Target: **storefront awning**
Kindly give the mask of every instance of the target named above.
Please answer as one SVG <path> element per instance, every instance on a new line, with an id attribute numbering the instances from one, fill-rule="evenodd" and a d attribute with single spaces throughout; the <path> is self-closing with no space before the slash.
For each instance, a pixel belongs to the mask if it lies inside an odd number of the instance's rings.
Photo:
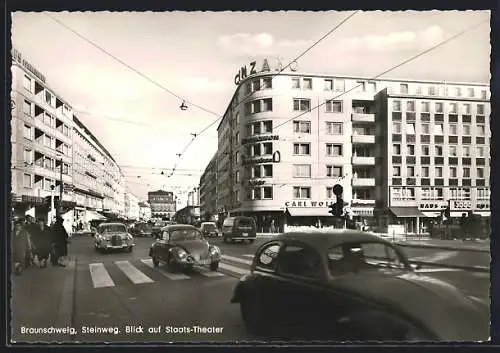
<path id="1" fill-rule="evenodd" d="M 480 215 L 482 217 L 491 217 L 491 212 L 489 211 L 474 211 L 472 212 L 476 215 Z"/>
<path id="2" fill-rule="evenodd" d="M 87 222 L 89 222 L 95 220 L 105 220 L 108 218 L 94 211 L 88 210 L 85 213 L 85 218 Z"/>
<path id="3" fill-rule="evenodd" d="M 422 213 L 424 216 L 425 217 L 431 218 L 435 218 L 441 215 L 441 212 L 437 211 L 422 211 Z"/>
<path id="4" fill-rule="evenodd" d="M 396 217 L 401 218 L 424 217 L 426 216 L 416 207 L 389 207 L 390 210 Z"/>
<path id="5" fill-rule="evenodd" d="M 329 210 L 328 208 L 320 207 L 309 207 L 311 208 L 306 207 L 302 208 L 298 207 L 299 208 L 289 208 L 284 212 L 286 213 L 293 217 L 323 217 L 327 216 L 332 217 L 332 215 L 328 212 Z"/>

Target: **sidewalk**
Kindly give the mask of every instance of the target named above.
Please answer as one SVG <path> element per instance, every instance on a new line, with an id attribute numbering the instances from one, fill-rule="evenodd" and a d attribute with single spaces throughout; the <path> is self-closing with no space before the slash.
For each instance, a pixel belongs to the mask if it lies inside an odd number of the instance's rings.
<path id="1" fill-rule="evenodd" d="M 446 240 L 436 239 L 416 240 L 410 239 L 406 240 L 402 239 L 395 240 L 395 244 L 402 246 L 412 247 L 429 248 L 433 248 L 447 250 L 458 250 L 471 251 L 486 252 L 490 252 L 490 244 L 489 239 L 467 240 L 468 241 L 458 240 Z"/>
<path id="2" fill-rule="evenodd" d="M 11 303 L 12 343 L 31 342 L 70 342 L 70 335 L 66 333 L 50 333 L 53 328 L 63 328 L 70 327 L 72 317 L 75 267 L 75 261 L 70 259 L 66 267 L 56 267 L 49 265 L 44 270 L 36 267 L 27 269 L 19 276 L 12 274 L 11 279 Z M 22 333 L 22 328 L 34 328 L 49 329 L 48 333 Z"/>

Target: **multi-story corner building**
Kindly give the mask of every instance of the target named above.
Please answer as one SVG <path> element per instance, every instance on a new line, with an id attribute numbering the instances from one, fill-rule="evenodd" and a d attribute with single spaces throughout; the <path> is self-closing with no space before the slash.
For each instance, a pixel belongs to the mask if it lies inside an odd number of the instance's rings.
<path id="1" fill-rule="evenodd" d="M 140 217 L 139 199 L 128 189 L 126 189 L 126 191 L 124 195 L 125 197 L 125 218 L 129 220 L 138 220 Z"/>
<path id="2" fill-rule="evenodd" d="M 438 216 L 445 207 L 450 206 L 451 217 L 459 217 L 464 213 L 472 212 L 484 216 L 490 216 L 490 124 L 489 86 L 478 84 L 466 84 L 405 82 L 396 84 L 379 92 L 375 98 L 377 108 L 376 121 L 378 130 L 380 151 L 378 159 L 376 181 L 380 187 L 378 197 L 382 220 L 384 224 L 390 223 L 391 219 L 398 218 L 408 232 L 414 233 L 419 232 L 429 227 L 429 221 Z"/>
<path id="3" fill-rule="evenodd" d="M 200 216 L 203 221 L 214 221 L 217 213 L 217 208 L 216 204 L 217 198 L 217 175 L 216 168 L 217 156 L 217 152 L 207 166 L 200 179 L 200 185 L 199 189 L 200 197 Z"/>
<path id="4" fill-rule="evenodd" d="M 143 221 L 149 221 L 151 218 L 151 209 L 150 205 L 146 202 L 139 202 L 138 207 L 139 205 L 139 219 Z"/>
<path id="5" fill-rule="evenodd" d="M 48 217 L 48 208 L 45 198 L 53 193 L 58 198 L 62 180 L 63 186 L 63 199 L 61 204 L 63 212 L 74 206 L 71 193 L 72 179 L 72 108 L 48 86 L 45 77 L 15 49 L 12 49 L 12 84 L 11 101 L 12 105 L 11 136 L 12 153 L 11 158 L 12 186 L 12 207 L 22 213 L 31 207 L 35 207 L 36 217 Z"/>
<path id="6" fill-rule="evenodd" d="M 148 192 L 148 202 L 151 207 L 151 212 L 152 218 L 164 218 L 171 219 L 175 215 L 176 211 L 176 200 L 174 196 L 173 192 L 161 190 L 154 191 Z"/>
<path id="7" fill-rule="evenodd" d="M 349 213 L 356 219 L 375 223 L 375 209 L 383 208 L 383 203 L 377 203 L 393 184 L 392 174 L 383 184 L 377 173 L 383 168 L 393 173 L 392 164 L 386 167 L 394 143 L 383 136 L 393 136 L 391 131 L 381 127 L 379 122 L 384 115 L 383 100 L 378 92 L 414 86 L 411 97 L 416 105 L 428 101 L 445 103 L 470 104 L 471 110 L 473 102 L 484 105 L 484 113 L 488 112 L 489 89 L 487 85 L 463 84 L 385 79 L 372 80 L 368 78 L 299 73 L 295 71 L 283 72 L 275 76 L 267 62 L 261 65 L 253 63 L 247 68 L 242 68 L 235 79 L 237 88 L 218 128 L 217 209 L 221 216 L 243 214 L 255 217 L 259 228 L 265 230 L 272 222 L 281 229 L 286 225 L 328 225 L 333 221 L 327 206 L 334 201 L 333 186 L 339 184 L 343 186 L 343 199 L 349 203 Z M 401 142 L 402 150 L 412 144 L 416 151 L 441 129 L 449 129 L 445 125 L 459 120 L 447 120 L 439 116 L 431 116 L 434 130 L 423 139 L 405 133 L 401 138 L 409 139 Z M 470 140 L 470 152 L 480 153 L 477 144 L 481 140 Z M 470 165 L 478 175 L 487 175 L 488 170 L 477 171 L 480 161 Z M 458 88 L 475 96 L 458 96 L 454 94 Z M 415 156 L 414 174 L 420 169 Z M 404 168 L 411 166 L 411 159 L 405 160 Z M 395 212 L 397 218 L 410 217 Z M 441 177 L 430 179 L 439 184 Z M 487 125 L 481 124 L 484 131 L 487 136 Z M 490 188 L 485 176 L 485 190 Z M 432 138 L 432 149 L 438 139 Z M 386 98 L 387 104 L 392 105 L 392 99 Z M 453 160 L 442 166 L 452 166 Z M 436 158 L 433 163 L 444 162 Z M 488 159 L 486 148 L 483 155 Z M 416 226 L 411 231 L 420 231 Z M 459 123 L 472 120 L 467 118 Z"/>

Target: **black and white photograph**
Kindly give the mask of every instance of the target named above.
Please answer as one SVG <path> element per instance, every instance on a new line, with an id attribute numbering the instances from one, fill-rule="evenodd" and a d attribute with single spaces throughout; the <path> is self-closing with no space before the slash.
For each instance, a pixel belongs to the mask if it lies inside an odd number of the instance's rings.
<path id="1" fill-rule="evenodd" d="M 174 343 L 331 342 L 486 342 L 490 340 L 491 129 L 490 10 L 341 11 L 15 11 L 11 13 L 10 88 L 10 165 L 9 226 L 11 231 L 10 284 L 10 343 Z"/>

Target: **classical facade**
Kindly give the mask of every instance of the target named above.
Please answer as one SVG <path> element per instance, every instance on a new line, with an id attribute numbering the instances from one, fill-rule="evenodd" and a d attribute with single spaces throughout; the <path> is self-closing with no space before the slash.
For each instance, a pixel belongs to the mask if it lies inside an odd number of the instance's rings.
<path id="1" fill-rule="evenodd" d="M 152 218 L 164 218 L 171 219 L 175 215 L 176 211 L 176 200 L 174 196 L 173 192 L 161 190 L 148 192 L 148 202 L 151 207 L 151 212 Z"/>

